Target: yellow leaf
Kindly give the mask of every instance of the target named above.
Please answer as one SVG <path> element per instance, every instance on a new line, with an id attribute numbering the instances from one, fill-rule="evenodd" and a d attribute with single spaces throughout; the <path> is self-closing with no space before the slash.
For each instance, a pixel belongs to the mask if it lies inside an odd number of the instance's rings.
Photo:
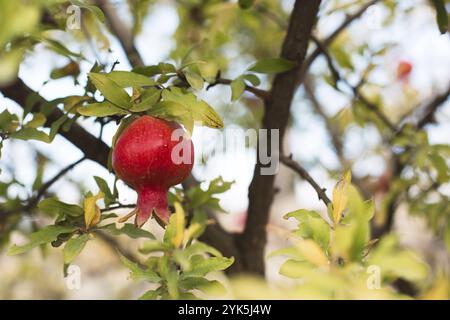
<path id="1" fill-rule="evenodd" d="M 100 191 L 97 195 L 88 197 L 84 199 L 84 214 L 86 229 L 89 229 L 90 227 L 95 225 L 99 223 L 101 215 L 100 208 L 97 206 L 96 201 L 103 198 L 104 196 L 103 192 Z"/>
<path id="2" fill-rule="evenodd" d="M 184 240 L 184 242 L 185 244 L 195 237 L 202 229 L 202 228 L 201 224 L 197 223 L 193 223 L 191 224 L 190 224 L 185 233 Z"/>
<path id="3" fill-rule="evenodd" d="M 177 248 L 182 244 L 184 236 L 184 230 L 185 218 L 184 211 L 180 203 L 175 201 L 174 205 L 175 209 L 176 224 L 176 230 L 175 235 L 172 240 L 173 244 Z"/>
<path id="4" fill-rule="evenodd" d="M 349 170 L 344 173 L 343 177 L 339 180 L 334 188 L 333 193 L 333 203 L 332 218 L 335 224 L 339 223 L 342 217 L 343 213 L 347 206 L 348 200 L 348 192 L 349 186 L 351 182 L 351 171 Z"/>
<path id="5" fill-rule="evenodd" d="M 327 266 L 329 263 L 328 259 L 325 254 L 321 248 L 317 243 L 310 239 L 300 240 L 295 242 L 295 246 L 306 260 L 319 267 L 322 266 Z"/>

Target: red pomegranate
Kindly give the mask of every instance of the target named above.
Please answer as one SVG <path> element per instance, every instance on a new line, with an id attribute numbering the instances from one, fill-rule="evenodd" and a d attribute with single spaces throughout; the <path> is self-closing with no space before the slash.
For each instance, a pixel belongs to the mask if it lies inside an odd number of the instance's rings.
<path id="1" fill-rule="evenodd" d="M 400 80 L 407 80 L 412 72 L 413 66 L 410 62 L 403 60 L 401 61 L 400 61 L 397 67 L 397 79 Z"/>
<path id="2" fill-rule="evenodd" d="M 135 222 L 140 228 L 150 217 L 154 211 L 157 219 L 166 224 L 169 218 L 167 198 L 168 189 L 186 179 L 192 170 L 194 158 L 194 148 L 192 142 L 184 130 L 178 123 L 161 119 L 146 115 L 139 118 L 131 123 L 123 132 L 118 139 L 112 154 L 112 165 L 118 177 L 138 192 L 137 207 L 129 216 L 136 214 Z"/>

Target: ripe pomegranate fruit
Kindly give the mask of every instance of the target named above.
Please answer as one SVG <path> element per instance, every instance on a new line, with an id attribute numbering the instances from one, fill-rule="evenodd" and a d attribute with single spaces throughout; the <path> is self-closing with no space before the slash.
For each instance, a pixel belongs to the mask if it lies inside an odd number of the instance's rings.
<path id="1" fill-rule="evenodd" d="M 407 80 L 412 71 L 413 67 L 413 66 L 410 62 L 403 60 L 401 61 L 400 61 L 397 67 L 397 79 L 400 80 Z"/>
<path id="2" fill-rule="evenodd" d="M 192 142 L 178 123 L 145 115 L 132 122 L 122 133 L 119 137 L 114 148 L 112 156 L 112 165 L 118 177 L 138 192 L 137 208 L 126 217 L 136 215 L 135 224 L 140 227 L 151 217 L 154 211 L 157 221 L 167 224 L 169 217 L 167 194 L 169 187 L 180 183 L 187 178 L 193 168 L 194 154 L 194 148 Z"/>

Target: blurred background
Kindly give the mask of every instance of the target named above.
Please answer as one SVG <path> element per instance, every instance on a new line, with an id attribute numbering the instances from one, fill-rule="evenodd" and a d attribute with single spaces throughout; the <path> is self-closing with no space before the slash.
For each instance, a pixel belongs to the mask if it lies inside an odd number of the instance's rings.
<path id="1" fill-rule="evenodd" d="M 441 35 L 437 29 L 435 13 L 428 0 L 406 0 L 402 1 L 380 1 L 369 8 L 338 37 L 330 48 L 342 73 L 355 86 L 363 74 L 367 72 L 365 94 L 382 104 L 385 114 L 396 123 L 448 89 L 450 82 L 450 43 L 448 33 Z M 193 9 L 200 1 L 129 1 L 111 0 L 111 4 L 122 21 L 136 33 L 135 44 L 146 65 L 178 61 L 187 48 L 196 46 L 193 55 L 210 63 L 212 76 L 220 68 L 224 77 L 233 79 L 243 73 L 256 59 L 278 55 L 293 1 L 257 1 L 258 6 L 251 12 L 237 10 L 235 1 L 205 1 L 197 21 Z M 348 88 L 335 89 L 330 83 L 330 72 L 324 57 L 318 57 L 311 67 L 304 85 L 297 90 L 292 105 L 292 115 L 284 145 L 293 155 L 324 188 L 331 190 L 345 167 L 351 167 L 354 178 L 367 194 L 376 199 L 378 211 L 392 187 L 391 149 L 386 144 L 377 126 L 360 119 L 351 112 L 354 101 Z M 121 264 L 115 252 L 106 241 L 91 241 L 74 263 L 82 269 L 82 284 L 80 290 L 69 290 L 63 277 L 61 249 L 33 250 L 25 255 L 8 257 L 4 245 L 0 252 L 0 299 L 133 299 L 139 296 L 145 285 L 128 279 L 128 272 Z M 40 44 L 27 52 L 19 70 L 19 77 L 31 88 L 48 100 L 83 93 L 82 87 L 87 80 L 86 74 L 95 60 L 111 65 L 118 60 L 115 70 L 131 70 L 119 41 L 87 11 L 82 11 L 86 31 L 54 32 L 53 36 L 74 52 L 81 52 L 86 59 L 80 63 L 80 73 L 76 78 L 68 77 L 49 81 L 51 72 L 67 64 L 67 60 Z M 196 126 L 193 136 L 196 153 L 194 176 L 200 181 L 209 181 L 221 175 L 225 181 L 234 181 L 232 188 L 221 196 L 221 205 L 228 213 L 217 215 L 226 230 L 240 232 L 244 227 L 248 202 L 247 196 L 256 157 L 254 145 L 244 150 L 230 150 L 210 155 L 211 150 L 223 136 L 211 129 Z M 7 199 L 26 199 L 37 176 L 46 181 L 66 166 L 81 158 L 83 154 L 59 135 L 51 144 L 29 141 L 5 140 L 2 148 L 0 181 L 4 184 L 13 180 L 18 182 L 7 188 Z M 269 235 L 268 252 L 286 245 L 286 240 L 278 230 L 291 230 L 296 224 L 281 217 L 288 212 L 301 208 L 326 212 L 313 188 L 282 165 L 275 182 L 279 190 L 272 207 L 268 231 Z M 449 272 L 450 256 L 444 240 L 419 210 L 411 210 L 407 198 L 396 209 L 394 228 L 404 245 L 417 251 L 438 272 Z M 215 86 L 199 94 L 222 115 L 227 128 L 258 128 L 262 113 L 262 103 L 248 92 L 238 101 L 230 102 L 231 89 L 227 86 Z M 101 166 L 91 161 L 83 161 L 48 191 L 67 203 L 80 203 L 84 192 L 97 190 L 93 175 L 100 176 L 112 185 L 115 177 Z M 369 1 L 323 0 L 314 36 L 320 39 L 326 38 L 348 16 Z M 431 145 L 450 145 L 450 101 L 445 101 L 435 114 L 435 122 L 425 127 Z M 18 229 L 2 239 L 5 243 L 23 243 L 26 239 L 23 233 L 29 231 L 33 224 L 46 225 L 50 220 L 39 216 L 22 217 Z M 277 273 L 284 258 L 267 259 L 267 277 L 271 283 L 289 285 L 293 281 Z M 449 216 L 450 183 L 444 183 L 438 187 L 439 201 L 444 201 L 441 214 Z M 118 182 L 121 203 L 135 203 L 135 191 Z M 0 95 L 0 109 L 20 114 L 24 111 L 13 101 Z M 88 119 L 78 119 L 80 124 L 98 137 L 101 124 Z M 103 127 L 102 140 L 109 145 L 117 127 L 113 122 Z M 118 239 L 121 246 L 134 250 L 140 242 L 123 237 Z M 263 76 L 261 88 L 270 88 L 271 77 Z M 154 232 L 159 228 L 152 222 L 145 226 Z M 410 174 L 420 175 L 413 167 Z M 420 194 L 422 189 L 411 190 Z"/>

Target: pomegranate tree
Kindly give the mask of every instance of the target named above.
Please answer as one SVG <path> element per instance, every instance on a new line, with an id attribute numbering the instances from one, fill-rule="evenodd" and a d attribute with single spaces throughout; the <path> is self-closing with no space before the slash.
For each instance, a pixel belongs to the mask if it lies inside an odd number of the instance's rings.
<path id="1" fill-rule="evenodd" d="M 187 178 L 192 169 L 194 157 L 194 150 L 192 142 L 178 123 L 145 115 L 132 122 L 122 133 L 115 144 L 112 156 L 112 165 L 117 176 L 135 190 L 138 194 L 137 205 L 135 210 L 126 217 L 136 214 L 135 222 L 137 226 L 142 226 L 155 212 L 155 217 L 160 222 L 167 224 L 169 217 L 167 194 L 169 188 L 180 183 Z"/>

